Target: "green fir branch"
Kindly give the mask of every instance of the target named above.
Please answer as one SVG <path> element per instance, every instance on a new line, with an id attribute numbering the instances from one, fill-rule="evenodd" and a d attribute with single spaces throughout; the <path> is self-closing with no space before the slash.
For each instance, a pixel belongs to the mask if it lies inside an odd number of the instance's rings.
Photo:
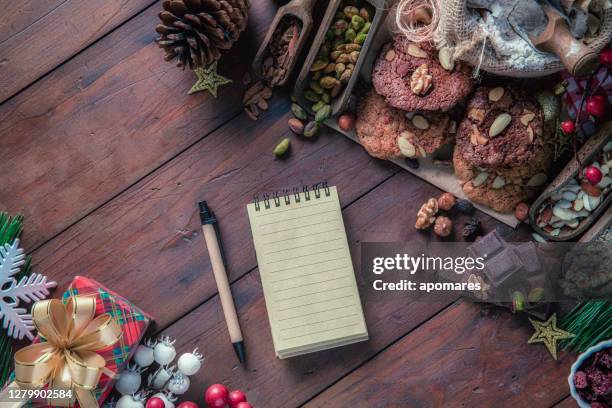
<path id="1" fill-rule="evenodd" d="M 612 338 L 612 325 L 609 324 L 612 320 L 612 303 L 607 301 L 590 301 L 580 303 L 569 312 L 560 322 L 560 327 L 576 335 L 572 339 L 563 340 L 560 344 L 564 350 L 569 349 L 575 352 L 583 352 L 590 347 L 602 341 Z"/>
<path id="2" fill-rule="evenodd" d="M 0 388 L 6 383 L 11 373 L 13 364 L 13 344 L 12 339 L 7 335 L 6 331 L 0 328 Z M 5 213 L 0 211 L 0 245 L 9 244 L 21 235 L 23 228 L 23 216 L 19 215 L 12 217 Z M 25 263 L 15 278 L 19 279 L 29 273 L 31 266 L 31 258 L 28 256 Z"/>

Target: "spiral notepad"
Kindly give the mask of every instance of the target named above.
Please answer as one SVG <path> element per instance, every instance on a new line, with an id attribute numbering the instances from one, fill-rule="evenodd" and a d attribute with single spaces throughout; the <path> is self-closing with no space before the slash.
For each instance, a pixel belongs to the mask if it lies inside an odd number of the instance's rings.
<path id="1" fill-rule="evenodd" d="M 247 206 L 275 350 L 280 359 L 366 340 L 368 335 L 353 269 L 336 188 L 324 184 L 311 188 L 257 200 Z"/>

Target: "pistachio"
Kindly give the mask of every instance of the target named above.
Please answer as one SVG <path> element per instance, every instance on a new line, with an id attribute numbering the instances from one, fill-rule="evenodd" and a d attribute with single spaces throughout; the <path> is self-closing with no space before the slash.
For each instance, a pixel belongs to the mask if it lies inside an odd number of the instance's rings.
<path id="1" fill-rule="evenodd" d="M 306 125 L 303 133 L 305 137 L 312 137 L 316 135 L 318 133 L 320 126 L 316 121 L 311 121 L 306 124 Z"/>
<path id="2" fill-rule="evenodd" d="M 333 27 L 334 33 L 337 37 L 338 36 L 342 35 L 349 27 L 349 23 L 345 20 L 343 20 L 339 19 L 334 22 Z"/>
<path id="3" fill-rule="evenodd" d="M 318 80 L 320 79 L 322 75 L 322 71 L 316 71 L 318 72 L 314 72 L 313 76 L 312 74 L 312 79 L 314 80 Z"/>
<path id="4" fill-rule="evenodd" d="M 414 126 L 419 129 L 424 130 L 428 129 L 429 127 L 429 122 L 424 116 L 416 114 L 418 115 L 414 115 L 411 121 Z"/>
<path id="5" fill-rule="evenodd" d="M 512 119 L 511 115 L 507 113 L 502 113 L 496 117 L 489 129 L 489 137 L 494 137 L 498 135 L 503 132 L 510 123 Z"/>
<path id="6" fill-rule="evenodd" d="M 332 110 L 330 105 L 325 105 L 322 107 L 316 112 L 315 119 L 316 122 L 321 123 L 323 122 L 331 116 L 331 112 Z"/>
<path id="7" fill-rule="evenodd" d="M 394 60 L 396 56 L 395 50 L 393 49 L 391 49 L 387 51 L 385 55 L 385 59 L 390 62 Z"/>
<path id="8" fill-rule="evenodd" d="M 342 83 L 340 82 L 338 82 L 332 89 L 330 94 L 332 98 L 334 98 L 338 96 L 341 93 L 342 89 Z"/>
<path id="9" fill-rule="evenodd" d="M 325 102 L 323 101 L 318 101 L 318 102 L 311 106 L 312 109 L 315 113 L 319 111 L 324 105 L 325 107 Z"/>
<path id="10" fill-rule="evenodd" d="M 351 44 L 344 44 L 342 47 L 341 51 L 345 52 L 343 53 L 348 53 L 361 50 L 361 46 L 358 44 L 353 44 L 355 43 Z"/>
<path id="11" fill-rule="evenodd" d="M 481 172 L 473 179 L 472 180 L 472 184 L 474 187 L 478 187 L 483 184 L 485 183 L 489 176 L 490 175 L 486 172 Z"/>
<path id="12" fill-rule="evenodd" d="M 367 37 L 367 33 L 358 33 L 354 40 L 355 43 L 358 44 L 364 44 Z M 369 24 L 368 22 L 367 24 Z"/>
<path id="13" fill-rule="evenodd" d="M 544 173 L 538 173 L 530 178 L 526 185 L 529 187 L 538 187 L 542 185 L 546 182 L 548 178 L 546 174 Z"/>
<path id="14" fill-rule="evenodd" d="M 331 76 L 323 76 L 319 81 L 319 83 L 322 88 L 329 89 L 333 88 L 336 84 L 337 83 L 337 79 Z"/>
<path id="15" fill-rule="evenodd" d="M 398 137 L 397 141 L 400 151 L 405 157 L 412 158 L 416 157 L 416 149 L 414 145 L 407 139 L 412 135 L 408 132 L 403 132 Z"/>
<path id="16" fill-rule="evenodd" d="M 309 88 L 318 94 L 322 94 L 324 91 L 324 90 L 318 82 L 314 81 L 310 81 L 308 84 Z"/>
<path id="17" fill-rule="evenodd" d="M 337 60 L 343 53 L 340 51 L 333 51 L 332 53 L 331 51 L 330 58 L 333 60 L 338 62 Z"/>
<path id="18" fill-rule="evenodd" d="M 323 69 L 327 66 L 327 61 L 318 59 L 319 60 L 315 60 L 311 66 L 310 71 L 313 72 L 319 71 Z"/>
<path id="19" fill-rule="evenodd" d="M 335 63 L 330 63 L 323 69 L 323 73 L 325 74 L 329 74 L 335 71 Z"/>
<path id="20" fill-rule="evenodd" d="M 488 94 L 488 97 L 490 101 L 495 102 L 499 101 L 503 96 L 505 92 L 504 88 L 502 87 L 495 87 L 490 90 Z"/>
<path id="21" fill-rule="evenodd" d="M 335 66 L 335 71 L 337 76 L 339 77 L 346 68 L 346 65 L 342 63 L 336 63 Z"/>
<path id="22" fill-rule="evenodd" d="M 346 69 L 342 74 L 340 78 L 340 81 L 345 84 L 347 84 L 348 83 L 350 79 L 352 74 L 352 70 Z"/>
<path id="23" fill-rule="evenodd" d="M 358 35 L 361 34 L 367 35 L 368 34 L 372 24 L 371 22 L 366 22 L 359 32 Z"/>
<path id="24" fill-rule="evenodd" d="M 329 104 L 331 101 L 331 95 L 329 93 L 325 92 L 326 93 L 321 94 L 321 101 L 325 103 L 325 104 Z"/>
<path id="25" fill-rule="evenodd" d="M 357 7 L 351 6 L 345 6 L 343 10 L 344 14 L 346 17 L 346 18 L 350 19 L 354 16 L 359 14 L 359 10 Z"/>
<path id="26" fill-rule="evenodd" d="M 441 66 L 446 70 L 451 72 L 454 68 L 454 62 L 451 50 L 447 47 L 443 47 L 439 50 L 438 57 Z"/>
<path id="27" fill-rule="evenodd" d="M 351 62 L 349 54 L 343 53 L 337 57 L 336 62 L 341 63 L 346 63 L 344 64 Z"/>
<path id="28" fill-rule="evenodd" d="M 365 19 L 362 17 L 358 15 L 354 15 L 351 19 L 351 26 L 354 30 L 358 31 L 363 27 L 365 23 Z"/>
<path id="29" fill-rule="evenodd" d="M 520 121 L 524 126 L 528 126 L 531 121 L 535 118 L 535 113 L 527 111 L 521 116 Z"/>
<path id="30" fill-rule="evenodd" d="M 280 158 L 281 157 L 285 155 L 289 149 L 290 145 L 290 140 L 289 138 L 285 138 L 280 142 L 279 142 L 277 146 L 274 148 L 273 153 L 276 156 Z"/>
<path id="31" fill-rule="evenodd" d="M 525 298 L 524 294 L 520 291 L 514 291 L 512 294 L 512 309 L 515 313 L 523 311 L 525 308 Z"/>
<path id="32" fill-rule="evenodd" d="M 360 51 L 352 51 L 349 56 L 349 59 L 351 63 L 356 63 L 359 58 L 360 54 Z"/>
<path id="33" fill-rule="evenodd" d="M 312 102 L 317 102 L 320 100 L 320 96 L 318 94 L 311 90 L 305 90 L 303 96 L 304 94 L 305 99 L 306 99 Z"/>
<path id="34" fill-rule="evenodd" d="M 303 134 L 304 129 L 304 125 L 303 122 L 298 119 L 294 118 L 292 118 L 288 120 L 288 122 L 289 128 L 295 133 L 299 135 Z"/>
<path id="35" fill-rule="evenodd" d="M 492 187 L 494 189 L 499 189 L 505 186 L 506 183 L 504 178 L 500 176 L 498 176 L 493 180 Z"/>
<path id="36" fill-rule="evenodd" d="M 291 104 L 291 110 L 294 116 L 298 119 L 302 120 L 306 120 L 307 119 L 307 115 L 305 111 L 303 110 L 301 106 L 296 103 Z"/>
<path id="37" fill-rule="evenodd" d="M 368 10 L 365 8 L 361 8 L 359 11 L 359 15 L 366 21 L 370 21 L 370 16 Z"/>
<path id="38" fill-rule="evenodd" d="M 426 58 L 429 56 L 426 52 L 416 45 L 412 44 L 411 43 L 408 47 L 407 51 L 409 55 L 419 58 Z"/>
<path id="39" fill-rule="evenodd" d="M 350 28 L 345 31 L 344 36 L 345 41 L 349 42 L 353 42 L 355 39 L 357 35 L 357 32 L 352 28 Z"/>

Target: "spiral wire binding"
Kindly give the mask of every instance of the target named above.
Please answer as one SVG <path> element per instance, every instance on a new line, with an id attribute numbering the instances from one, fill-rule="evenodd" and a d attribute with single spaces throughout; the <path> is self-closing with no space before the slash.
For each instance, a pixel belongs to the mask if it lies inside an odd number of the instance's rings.
<path id="1" fill-rule="evenodd" d="M 295 187 L 290 190 L 286 188 L 281 194 L 277 191 L 271 194 L 267 193 L 263 193 L 260 200 L 259 194 L 255 196 L 253 201 L 256 211 L 260 211 L 262 207 L 262 202 L 265 209 L 270 209 L 273 205 L 276 207 L 280 207 L 284 198 L 285 205 L 290 205 L 292 196 L 295 203 L 301 203 L 301 193 L 303 193 L 305 201 L 311 201 L 311 192 L 314 196 L 313 200 L 321 198 L 322 191 L 328 198 L 331 193 L 327 182 L 322 182 L 311 185 L 311 187 L 304 185 L 301 192 L 299 188 Z"/>

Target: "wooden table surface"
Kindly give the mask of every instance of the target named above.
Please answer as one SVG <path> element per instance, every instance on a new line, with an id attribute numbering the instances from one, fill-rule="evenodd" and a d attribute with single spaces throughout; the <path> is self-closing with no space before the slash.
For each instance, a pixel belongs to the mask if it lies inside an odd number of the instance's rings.
<path id="1" fill-rule="evenodd" d="M 253 0 L 248 30 L 220 64 L 220 72 L 234 80 L 216 99 L 205 93 L 187 96 L 195 76 L 163 61 L 163 53 L 154 43 L 159 2 L 150 0 L 0 0 L 0 210 L 26 215 L 24 245 L 34 258 L 35 270 L 59 281 L 58 296 L 75 275 L 86 275 L 125 295 L 156 318 L 151 334 L 165 334 L 178 338 L 177 349 L 185 351 L 198 347 L 206 357 L 205 367 L 192 381 L 189 396 L 203 404 L 203 390 L 215 381 L 244 390 L 255 407 L 572 407 L 566 378 L 574 356 L 563 353 L 555 362 L 543 346 L 526 344 L 532 330 L 524 316 L 514 316 L 502 309 L 484 308 L 464 300 L 440 304 L 374 300 L 362 286 L 362 299 L 371 338 L 368 342 L 281 361 L 275 359 L 245 205 L 258 193 L 326 180 L 338 188 L 359 283 L 364 285 L 360 262 L 360 241 L 434 240 L 432 233 L 418 233 L 412 226 L 420 204 L 441 191 L 391 164 L 370 158 L 358 145 L 327 129 L 315 141 L 293 137 L 291 157 L 277 161 L 271 153 L 278 140 L 288 135 L 289 101 L 287 89 L 275 93 L 269 111 L 254 123 L 241 111 L 242 78 L 279 4 L 269 0 Z M 228 337 L 200 227 L 196 202 L 205 198 L 217 212 L 225 240 L 232 288 L 246 341 L 248 365 L 238 366 Z M 478 214 L 488 232 L 496 227 L 505 237 L 525 237 L 525 231 L 513 231 L 483 214 Z"/>

